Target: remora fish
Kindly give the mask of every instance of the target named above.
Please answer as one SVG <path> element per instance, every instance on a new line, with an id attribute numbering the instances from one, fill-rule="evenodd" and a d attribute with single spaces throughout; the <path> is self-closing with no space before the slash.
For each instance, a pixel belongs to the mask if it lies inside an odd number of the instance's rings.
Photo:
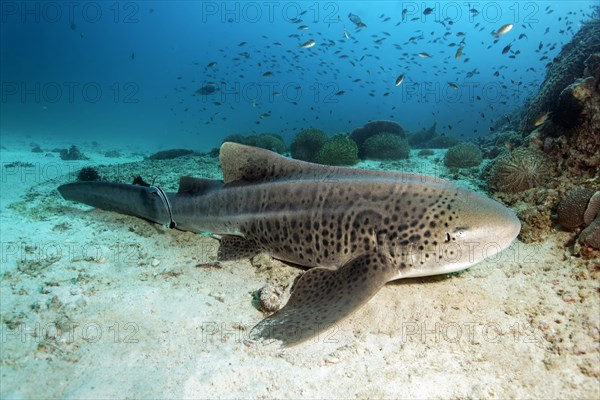
<path id="1" fill-rule="evenodd" d="M 472 191 L 441 179 L 422 175 L 325 166 L 289 159 L 267 150 L 226 142 L 220 148 L 220 161 L 225 181 L 182 177 L 178 193 L 165 193 L 160 188 L 105 182 L 79 182 L 63 185 L 57 188 L 65 199 L 83 203 L 99 208 L 139 217 L 186 231 L 222 233 L 218 255 L 219 260 L 226 261 L 251 257 L 262 251 L 278 259 L 312 268 L 297 281 L 288 302 L 282 309 L 260 322 L 250 333 L 253 339 L 277 339 L 289 346 L 313 337 L 352 313 L 378 292 L 387 282 L 398 279 L 447 273 L 465 269 L 507 248 L 520 231 L 520 223 L 512 211 L 499 203 Z"/>

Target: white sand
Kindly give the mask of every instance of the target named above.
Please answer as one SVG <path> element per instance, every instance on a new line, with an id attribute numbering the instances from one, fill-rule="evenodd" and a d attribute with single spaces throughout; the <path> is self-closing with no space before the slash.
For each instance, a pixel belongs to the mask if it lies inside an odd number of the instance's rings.
<path id="1" fill-rule="evenodd" d="M 92 158 L 89 162 L 66 162 L 30 152 L 26 143 L 3 143 L 2 164 L 18 160 L 39 164 L 40 172 L 53 165 L 63 172 L 56 180 L 47 173 L 24 178 L 3 173 L 0 216 L 2 227 L 1 333 L 1 398 L 355 398 L 600 398 L 600 309 L 598 283 L 600 264 L 569 256 L 564 246 L 571 234 L 557 231 L 540 244 L 528 245 L 517 243 L 498 258 L 480 264 L 460 274 L 399 281 L 387 285 L 364 307 L 318 339 L 287 349 L 244 341 L 249 329 L 264 317 L 252 304 L 252 293 L 268 283 L 289 283 L 302 271 L 259 256 L 252 262 L 225 262 L 222 269 L 196 267 L 216 257 L 217 241 L 185 232 L 169 231 L 138 219 L 95 210 L 65 202 L 54 188 L 69 180 L 68 166 L 141 160 L 136 156 L 108 160 L 87 147 L 81 149 Z M 177 175 L 193 173 L 215 177 L 216 165 L 182 162 L 182 172 L 166 164 L 157 179 L 175 186 Z M 425 170 L 436 165 L 414 158 Z"/>

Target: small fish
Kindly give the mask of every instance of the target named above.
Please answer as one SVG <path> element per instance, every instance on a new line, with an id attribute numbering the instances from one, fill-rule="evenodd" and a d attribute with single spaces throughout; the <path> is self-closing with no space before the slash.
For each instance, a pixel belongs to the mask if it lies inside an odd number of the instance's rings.
<path id="1" fill-rule="evenodd" d="M 402 84 L 405 78 L 405 76 L 406 75 L 402 74 L 398 76 L 395 81 L 395 86 L 398 86 Z"/>
<path id="2" fill-rule="evenodd" d="M 268 118 L 272 115 L 269 113 L 264 113 L 260 115 L 259 118 L 264 119 Z"/>
<path id="3" fill-rule="evenodd" d="M 434 8 L 431 8 L 430 7 L 426 8 L 423 12 L 423 15 L 430 15 L 434 10 Z"/>
<path id="4" fill-rule="evenodd" d="M 506 54 L 511 49 L 512 43 L 509 44 L 503 48 L 502 53 L 502 54 Z"/>
<path id="5" fill-rule="evenodd" d="M 337 93 L 334 94 L 337 96 L 341 96 L 345 94 L 345 91 L 341 90 L 342 91 L 338 91 Z"/>
<path id="6" fill-rule="evenodd" d="M 537 127 L 543 124 L 547 121 L 550 116 L 551 112 L 550 113 L 549 111 L 544 113 L 537 118 L 534 123 L 534 126 Z"/>
<path id="7" fill-rule="evenodd" d="M 367 26 L 368 25 L 364 24 L 359 16 L 355 14 L 350 13 L 349 12 L 348 17 L 352 23 L 353 22 L 358 28 L 366 28 Z"/>
<path id="8" fill-rule="evenodd" d="M 493 36 L 498 37 L 507 33 L 513 28 L 513 24 L 509 24 L 511 23 L 503 25 L 498 29 L 498 31 L 493 34 Z"/>
<path id="9" fill-rule="evenodd" d="M 310 28 L 306 25 L 302 25 L 297 28 L 299 30 L 307 30 Z"/>
<path id="10" fill-rule="evenodd" d="M 463 47 L 459 47 L 457 50 L 455 55 L 455 59 L 459 60 L 462 55 Z"/>
<path id="11" fill-rule="evenodd" d="M 452 89 L 457 90 L 459 89 L 457 85 L 456 84 L 451 82 L 447 82 L 448 84 Z"/>
<path id="12" fill-rule="evenodd" d="M 350 39 L 350 37 L 345 27 L 344 28 L 344 36 L 346 39 Z"/>
<path id="13" fill-rule="evenodd" d="M 131 59 L 134 60 L 135 58 L 135 54 L 133 51 L 131 54 Z"/>
<path id="14" fill-rule="evenodd" d="M 431 58 L 433 57 L 426 52 L 422 52 L 418 54 L 419 57 L 424 58 Z"/>
<path id="15" fill-rule="evenodd" d="M 270 71 L 268 71 L 264 73 L 261 75 L 264 77 L 269 77 L 275 75 Z"/>
<path id="16" fill-rule="evenodd" d="M 215 67 L 217 63 L 215 62 L 211 62 L 205 67 L 210 68 Z"/>
<path id="17" fill-rule="evenodd" d="M 316 45 L 316 42 L 313 40 L 308 40 L 308 41 L 300 45 L 299 48 L 305 49 L 310 48 Z"/>

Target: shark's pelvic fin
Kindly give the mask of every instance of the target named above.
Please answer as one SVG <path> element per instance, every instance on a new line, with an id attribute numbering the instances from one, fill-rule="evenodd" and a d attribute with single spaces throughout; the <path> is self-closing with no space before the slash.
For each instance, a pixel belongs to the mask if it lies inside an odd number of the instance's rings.
<path id="1" fill-rule="evenodd" d="M 321 268 L 315 268 L 306 272 L 298 281 L 287 304 L 279 311 L 262 321 L 254 327 L 251 333 L 251 338 L 256 340 L 263 339 L 272 339 L 279 340 L 285 345 L 294 345 L 316 336 L 318 341 L 318 336 L 360 307 L 378 292 L 396 273 L 391 261 L 388 249 L 380 245 L 377 252 L 364 255 L 353 260 L 336 270 Z"/>

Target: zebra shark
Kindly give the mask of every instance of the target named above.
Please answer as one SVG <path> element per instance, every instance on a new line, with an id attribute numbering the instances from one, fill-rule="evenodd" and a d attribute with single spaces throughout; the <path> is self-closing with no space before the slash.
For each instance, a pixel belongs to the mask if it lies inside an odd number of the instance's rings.
<path id="1" fill-rule="evenodd" d="M 257 324 L 249 334 L 252 339 L 276 339 L 287 345 L 294 345 L 321 333 L 356 310 L 373 296 L 390 280 L 449 273 L 467 268 L 506 249 L 518 235 L 521 224 L 509 208 L 489 198 L 445 180 L 424 175 L 327 166 L 291 159 L 267 150 L 226 142 L 221 146 L 219 158 L 224 181 L 181 176 L 178 193 L 166 193 L 158 187 L 104 182 L 78 182 L 61 185 L 58 190 L 64 198 L 102 209 L 135 216 L 179 230 L 219 234 L 218 261 L 229 261 L 253 257 L 260 252 L 266 252 L 276 259 L 309 268 L 296 282 L 286 305 Z"/>

